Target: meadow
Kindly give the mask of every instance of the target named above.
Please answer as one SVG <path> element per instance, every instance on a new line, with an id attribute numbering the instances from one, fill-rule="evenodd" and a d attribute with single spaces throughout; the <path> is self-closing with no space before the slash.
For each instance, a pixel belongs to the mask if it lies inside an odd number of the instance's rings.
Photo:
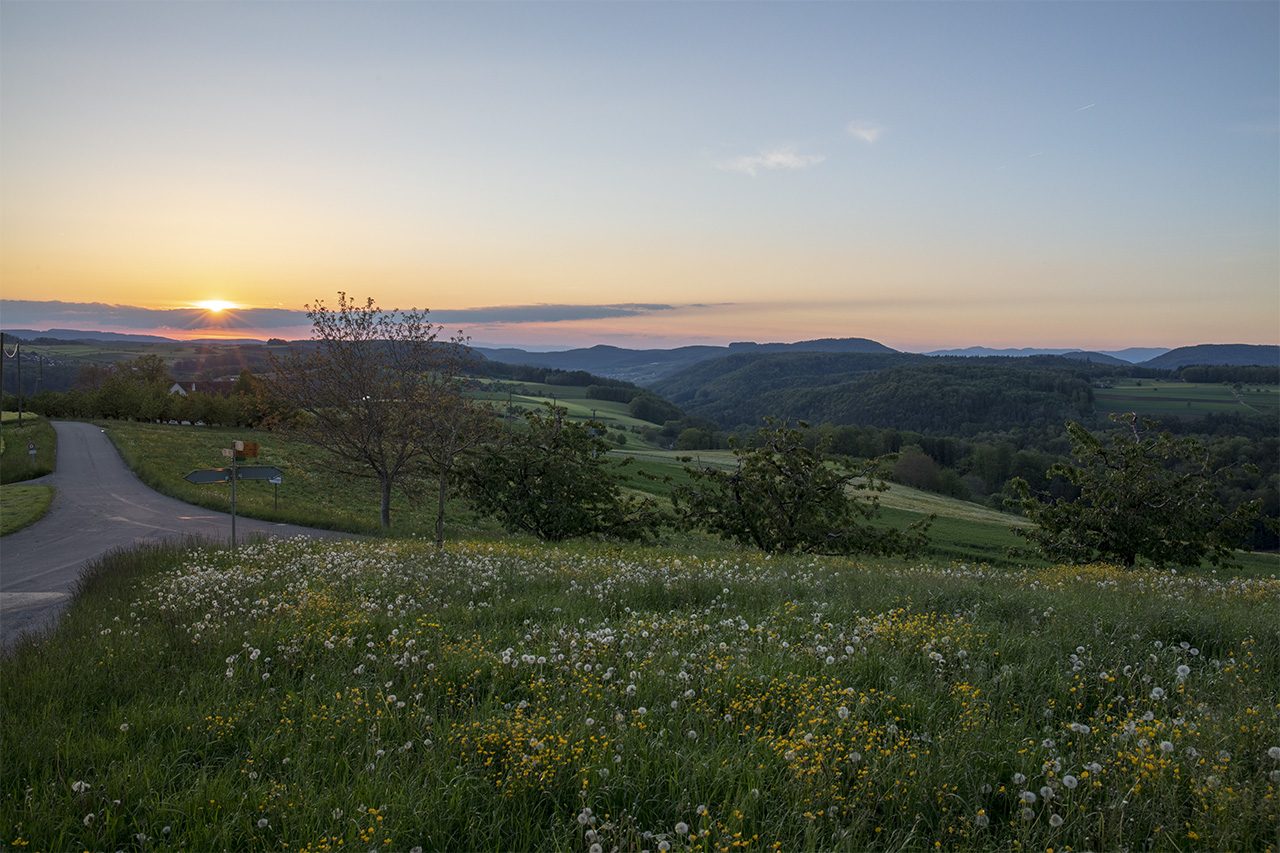
<path id="1" fill-rule="evenodd" d="M 53 486 L 31 486 L 7 485 L 0 488 L 0 536 L 4 536 L 33 524 L 45 515 L 50 507 L 53 496 Z"/>
<path id="2" fill-rule="evenodd" d="M 514 412 L 541 408 L 548 404 L 564 409 L 566 418 L 581 421 L 596 420 L 615 433 L 628 433 L 628 442 L 644 443 L 633 431 L 645 427 L 654 428 L 658 425 L 632 417 L 627 403 L 589 398 L 586 387 L 555 385 L 531 382 L 487 379 L 479 380 L 476 398 L 497 406 L 501 410 Z"/>
<path id="3" fill-rule="evenodd" d="M 1115 383 L 1113 387 L 1094 389 L 1096 411 L 1104 414 L 1134 412 L 1157 419 L 1172 417 L 1197 417 L 1212 413 L 1267 413 L 1280 415 L 1280 387 L 1250 385 L 1237 391 L 1223 383 L 1191 383 L 1151 380 L 1123 380 Z"/>
<path id="4" fill-rule="evenodd" d="M 57 633 L 22 646 L 2 664 L 0 843 L 10 849 L 535 850 L 1200 849 L 1274 849 L 1280 845 L 1280 640 L 1275 617 L 1280 580 L 1094 566 L 993 569 L 982 565 L 771 557 L 745 552 L 700 555 L 687 549 L 544 546 L 513 541 L 449 543 L 443 550 L 408 540 L 321 543 L 292 540 L 226 550 L 161 546 L 107 557 L 92 568 Z"/>
<path id="5" fill-rule="evenodd" d="M 22 426 L 18 426 L 18 412 L 6 411 L 0 414 L 0 483 L 6 484 L 35 478 L 53 472 L 55 462 L 56 435 L 52 427 L 45 418 L 27 413 L 22 415 Z M 36 453 L 31 455 L 28 448 L 35 444 Z"/>

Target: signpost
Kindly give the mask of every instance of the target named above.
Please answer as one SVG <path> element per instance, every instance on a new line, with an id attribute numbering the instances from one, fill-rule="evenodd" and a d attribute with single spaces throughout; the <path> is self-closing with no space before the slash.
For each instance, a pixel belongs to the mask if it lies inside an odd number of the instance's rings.
<path id="1" fill-rule="evenodd" d="M 231 538 L 233 554 L 236 547 L 236 480 L 267 480 L 273 484 L 275 507 L 278 511 L 278 486 L 282 481 L 283 474 L 278 468 L 271 466 L 237 466 L 238 462 L 257 457 L 259 453 L 259 444 L 255 442 L 234 441 L 232 448 L 222 448 L 222 456 L 231 459 L 231 468 L 202 469 L 190 472 L 183 478 L 194 484 L 213 484 L 231 482 Z M 34 444 L 31 444 L 29 453 L 35 454 Z"/>
<path id="2" fill-rule="evenodd" d="M 221 468 L 219 469 L 208 469 L 192 471 L 183 478 L 194 484 L 226 483 L 230 478 L 230 469 Z"/>

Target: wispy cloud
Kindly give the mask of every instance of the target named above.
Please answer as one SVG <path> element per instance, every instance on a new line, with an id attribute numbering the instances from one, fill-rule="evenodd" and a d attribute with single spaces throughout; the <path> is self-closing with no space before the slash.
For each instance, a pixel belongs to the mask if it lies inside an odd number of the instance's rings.
<path id="1" fill-rule="evenodd" d="M 272 308 L 237 308 L 214 313 L 199 308 L 157 309 L 114 304 L 23 300 L 0 300 L 0 321 L 6 329 L 28 328 L 40 331 L 52 329 L 96 330 L 104 327 L 165 330 L 294 329 L 311 326 L 304 311 Z M 650 303 L 619 303 L 594 305 L 544 304 L 496 306 L 430 311 L 429 320 L 438 325 L 504 325 L 567 322 L 639 316 L 678 309 L 674 305 Z"/>
<path id="2" fill-rule="evenodd" d="M 675 306 L 666 304 L 624 303 L 592 305 L 544 304 L 481 307 L 461 309 L 443 309 L 430 315 L 432 320 L 438 323 L 459 324 L 507 324 L 560 322 L 615 318 L 645 315 L 661 311 L 675 310 Z"/>
<path id="3" fill-rule="evenodd" d="M 851 121 L 846 126 L 846 131 L 852 136 L 862 140 L 870 144 L 878 141 L 885 132 L 885 128 L 876 122 L 868 121 Z"/>
<path id="4" fill-rule="evenodd" d="M 190 330 L 201 329 L 267 328 L 309 325 L 304 312 L 272 308 L 246 308 L 212 312 L 198 308 L 157 309 L 102 303 L 83 303 L 56 301 L 0 300 L 0 314 L 7 329 L 17 327 L 90 329 L 99 326 Z"/>
<path id="5" fill-rule="evenodd" d="M 791 146 L 764 151 L 755 155 L 742 156 L 715 164 L 720 169 L 726 171 L 736 171 L 755 177 L 762 170 L 787 169 L 803 169 L 820 163 L 826 159 L 825 155 L 815 154 L 799 154 L 795 148 Z"/>

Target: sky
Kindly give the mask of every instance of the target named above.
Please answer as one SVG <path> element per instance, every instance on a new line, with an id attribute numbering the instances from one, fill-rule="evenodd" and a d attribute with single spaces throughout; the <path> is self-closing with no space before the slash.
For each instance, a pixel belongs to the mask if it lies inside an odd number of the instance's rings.
<path id="1" fill-rule="evenodd" d="M 381 308 L 425 308 L 440 327 L 488 345 L 657 347 L 861 336 L 907 352 L 966 346 L 1108 349 L 1212 343 L 1280 343 L 1280 2 L 610 2 L 4 2 L 0 4 L 0 327 L 148 332 L 173 337 L 308 337 L 307 305 L 371 297 Z"/>

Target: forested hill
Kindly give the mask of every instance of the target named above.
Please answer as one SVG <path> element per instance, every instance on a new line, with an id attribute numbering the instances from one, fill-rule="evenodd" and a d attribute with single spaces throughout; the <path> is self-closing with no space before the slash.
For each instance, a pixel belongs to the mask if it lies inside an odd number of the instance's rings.
<path id="1" fill-rule="evenodd" d="M 479 356 L 507 364 L 535 366 L 574 372 L 584 370 L 595 375 L 647 385 L 698 363 L 733 355 L 824 352 L 831 353 L 893 353 L 897 352 L 877 342 L 861 338 L 831 339 L 827 338 L 793 343 L 772 343 L 738 342 L 726 346 L 687 346 L 670 349 L 633 350 L 606 345 L 564 351 L 535 353 L 517 349 L 497 349 L 478 346 L 473 349 Z"/>
<path id="2" fill-rule="evenodd" d="M 714 420 L 726 429 L 758 424 L 767 416 L 806 420 L 812 423 L 854 424 L 968 436 L 993 429 L 1060 427 L 1065 420 L 1081 418 L 1092 411 L 1092 382 L 1096 377 L 1124 369 L 1053 356 L 1006 358 L 944 358 L 901 354 L 847 354 L 802 353 L 773 356 L 759 355 L 732 356 L 696 365 L 653 385 L 653 389 L 689 414 Z"/>
<path id="3" fill-rule="evenodd" d="M 1143 363 L 1146 367 L 1173 369 L 1194 365 L 1253 365 L 1274 367 L 1280 364 L 1280 346 L 1268 345 L 1224 344 L 1209 344 L 1177 348 Z"/>

